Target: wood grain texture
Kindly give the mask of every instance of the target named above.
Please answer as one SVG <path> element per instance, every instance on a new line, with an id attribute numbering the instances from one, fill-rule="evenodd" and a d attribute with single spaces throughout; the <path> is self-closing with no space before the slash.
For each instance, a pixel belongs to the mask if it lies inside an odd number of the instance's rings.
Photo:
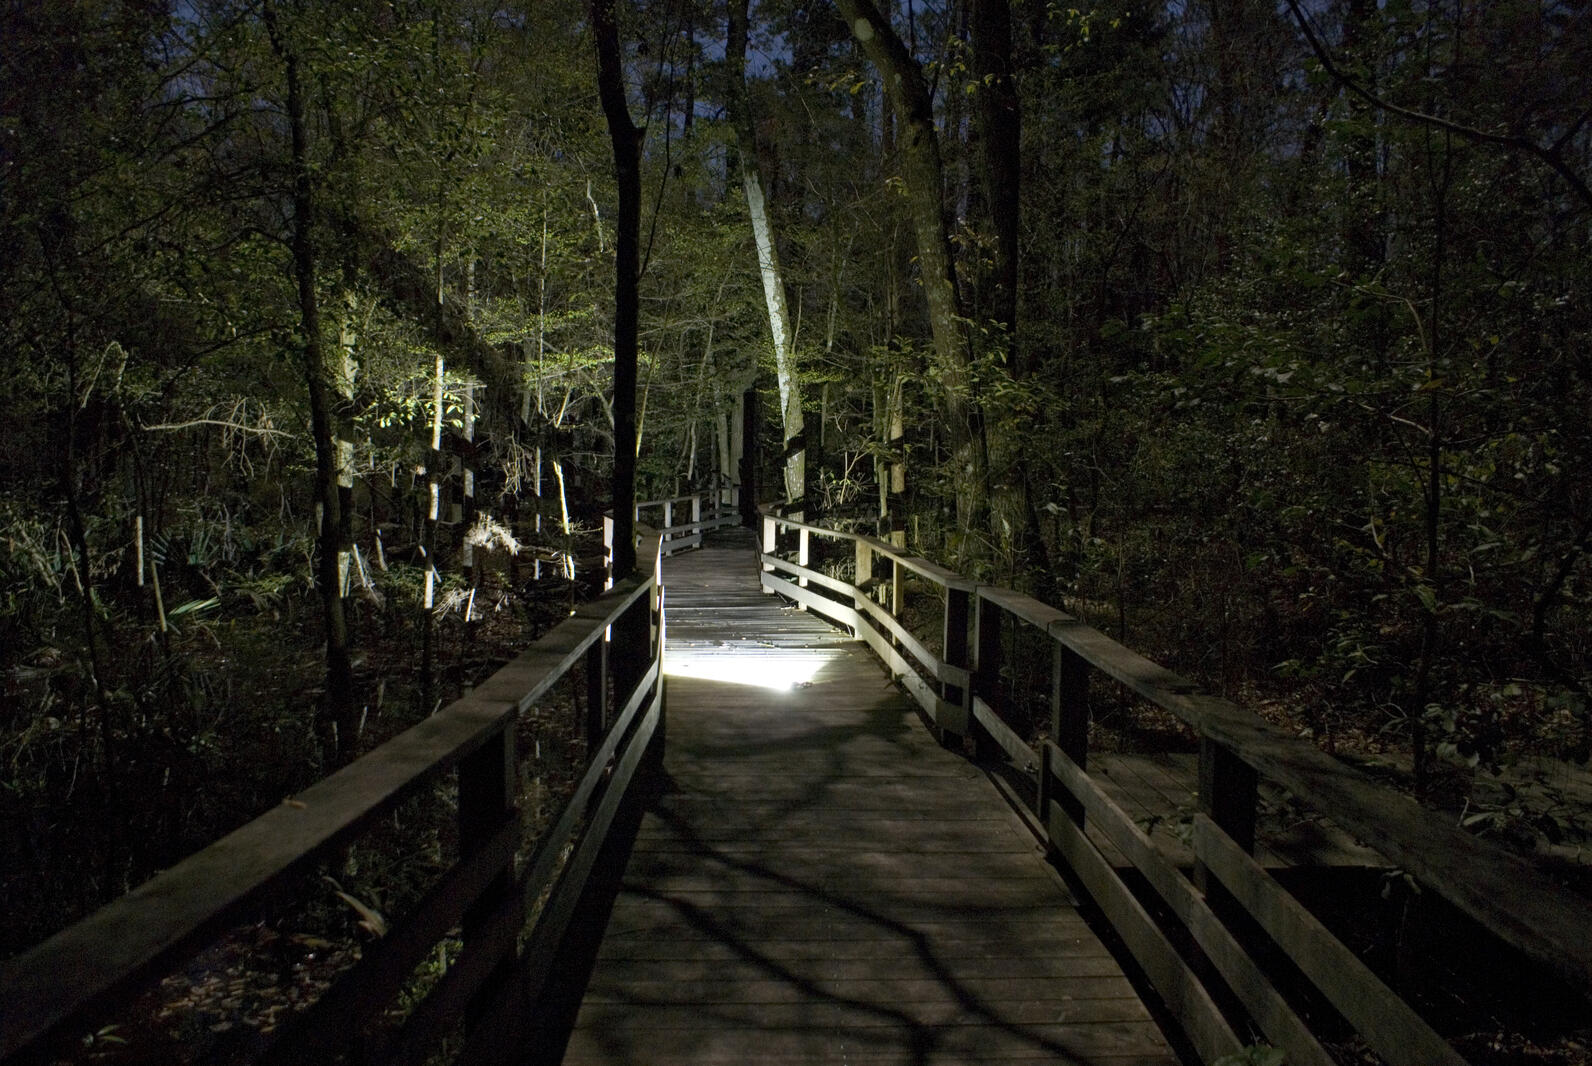
<path id="1" fill-rule="evenodd" d="M 982 773 L 935 743 L 912 704 L 861 646 L 760 591 L 750 543 L 680 556 L 664 564 L 669 601 L 668 734 L 660 793 L 645 813 L 564 1059 L 567 1064 L 772 1063 L 956 1063 L 1007 1060 L 1169 1066 L 1177 1060 L 1114 960 L 1078 914 L 1072 895 Z M 763 657 L 764 667 L 723 680 L 713 675 L 729 655 Z M 806 672 L 789 684 L 780 672 L 794 666 Z M 719 613 L 711 602 L 737 605 Z"/>

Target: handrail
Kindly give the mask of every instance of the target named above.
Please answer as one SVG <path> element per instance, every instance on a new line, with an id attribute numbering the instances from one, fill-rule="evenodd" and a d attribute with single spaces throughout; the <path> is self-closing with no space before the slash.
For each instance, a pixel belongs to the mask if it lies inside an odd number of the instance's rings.
<path id="1" fill-rule="evenodd" d="M 514 1004 L 538 988 L 570 910 L 639 760 L 662 723 L 662 536 L 648 529 L 643 546 L 654 562 L 650 572 L 630 577 L 576 611 L 471 693 L 81 921 L 0 966 L 0 1062 L 43 1054 L 73 1026 L 93 1022 L 213 941 L 264 901 L 284 895 L 298 875 L 336 854 L 402 800 L 451 769 L 458 769 L 459 859 L 436 886 L 309 1009 L 248 1050 L 250 1061 L 301 1062 L 312 1049 L 347 1048 L 402 988 L 413 970 L 453 928 L 464 925 L 463 955 L 397 1031 L 380 1038 L 378 1062 L 421 1061 L 430 1045 L 467 1011 L 472 1019 Z M 513 724 L 582 661 L 586 663 L 588 766 L 554 826 L 540 837 L 520 876 L 513 872 L 523 824 L 517 807 L 518 765 Z"/>
<path id="2" fill-rule="evenodd" d="M 762 586 L 848 627 L 868 643 L 908 688 L 948 744 L 970 736 L 983 748 L 1000 747 L 1036 786 L 1036 818 L 1058 851 L 1085 864 L 1094 861 L 1079 850 L 1093 847 L 1081 833 L 1085 814 L 1131 837 L 1131 820 L 1091 790 L 1086 773 L 1089 671 L 1098 671 L 1190 725 L 1201 738 L 1199 801 L 1205 816 L 1204 840 L 1216 831 L 1242 854 L 1253 849 L 1259 776 L 1275 782 L 1358 837 L 1505 942 L 1550 968 L 1592 998 L 1592 908 L 1521 858 L 1467 832 L 1242 708 L 1207 692 L 1069 615 L 1013 590 L 969 580 L 874 538 L 799 521 L 763 509 Z M 1049 739 L 1036 748 L 999 717 L 1003 627 L 1009 623 L 1043 635 L 1051 646 Z M 911 572 L 937 586 L 941 603 L 941 648 L 937 655 L 905 631 L 901 616 L 903 574 Z M 1194 883 L 1215 892 L 1219 883 L 1234 897 L 1275 898 L 1263 888 L 1226 882 L 1254 874 L 1225 859 L 1217 870 L 1214 844 L 1199 851 Z M 822 574 L 808 565 L 813 536 L 852 543 L 857 557 L 854 583 Z M 1401 1021 L 1361 1031 L 1390 1062 L 1409 1061 L 1408 1054 L 1381 1046 Z M 780 556 L 780 535 L 796 534 L 795 561 Z M 1430 1050 L 1431 1037 L 1405 1028 L 1406 1043 Z M 1153 928 L 1142 937 L 1146 952 L 1160 958 Z M 1129 839 L 1116 842 L 1126 855 L 1143 849 Z M 1167 884 L 1162 871 L 1145 871 L 1150 882 Z M 881 581 L 873 576 L 880 561 L 889 568 Z"/>
<path id="3" fill-rule="evenodd" d="M 649 522 L 661 536 L 661 553 L 666 556 L 678 551 L 700 547 L 705 533 L 728 526 L 740 525 L 741 519 L 735 505 L 715 498 L 715 493 L 698 493 L 638 502 L 633 506 L 633 519 L 640 522 L 645 512 L 657 510 L 656 520 Z M 612 514 L 604 514 L 604 545 L 611 552 L 613 528 Z M 676 522 L 676 512 L 682 509 L 690 514 L 686 522 Z"/>

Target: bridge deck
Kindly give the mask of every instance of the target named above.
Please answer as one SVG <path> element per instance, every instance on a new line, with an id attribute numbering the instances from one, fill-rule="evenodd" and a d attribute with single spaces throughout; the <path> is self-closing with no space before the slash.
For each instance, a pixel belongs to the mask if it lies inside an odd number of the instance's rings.
<path id="1" fill-rule="evenodd" d="M 990 783 L 970 764 L 938 747 L 904 697 L 860 644 L 759 590 L 750 536 L 669 560 L 666 571 L 669 637 L 667 737 L 663 788 L 643 818 L 564 1059 L 567 1064 L 770 1063 L 940 1063 L 1020 1060 L 1160 1066 L 1178 1061 L 1115 961 L 1077 913 L 1074 899 Z"/>

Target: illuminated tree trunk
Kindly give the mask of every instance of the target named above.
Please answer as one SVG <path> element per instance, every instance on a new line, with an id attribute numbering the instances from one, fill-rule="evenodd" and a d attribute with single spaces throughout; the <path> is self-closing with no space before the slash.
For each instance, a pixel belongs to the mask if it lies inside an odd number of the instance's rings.
<path id="1" fill-rule="evenodd" d="M 982 412 L 972 388 L 970 339 L 956 284 L 948 229 L 942 199 L 943 172 L 929 91 L 920 67 L 872 0 L 835 0 L 857 40 L 880 73 L 896 119 L 897 142 L 909 213 L 914 227 L 921 276 L 932 332 L 935 357 L 943 386 L 942 401 L 953 454 L 958 524 L 963 533 L 984 529 L 988 522 L 988 464 Z"/>
<path id="2" fill-rule="evenodd" d="M 346 599 L 350 592 L 353 541 L 352 524 L 352 495 L 355 476 L 355 449 L 352 423 L 357 367 L 356 349 L 358 340 L 356 322 L 358 303 L 356 294 L 350 289 L 344 295 L 344 313 L 339 330 L 338 346 L 340 359 L 337 373 L 336 454 L 339 506 L 338 541 L 339 594 Z"/>
<path id="3" fill-rule="evenodd" d="M 612 483 L 614 535 L 610 576 L 616 581 L 629 576 L 637 568 L 634 535 L 635 474 L 637 441 L 636 402 L 639 303 L 640 135 L 630 116 L 623 83 L 614 0 L 589 0 L 589 12 L 597 47 L 599 92 L 611 139 L 618 190 L 613 388 L 614 460 Z"/>
<path id="4" fill-rule="evenodd" d="M 435 560 L 437 549 L 437 531 L 440 519 L 442 466 L 441 433 L 445 387 L 445 358 L 440 352 L 435 356 L 431 431 L 426 465 L 427 479 L 427 501 L 421 545 L 421 554 L 425 569 L 421 619 L 422 634 L 421 691 L 422 713 L 429 714 L 434 708 L 435 619 L 435 595 L 438 576 Z M 439 269 L 438 299 L 440 304 L 442 294 Z"/>
<path id="5" fill-rule="evenodd" d="M 745 54 L 747 45 L 749 0 L 731 0 L 728 5 L 727 78 L 726 98 L 739 149 L 738 153 L 748 211 L 751 221 L 774 350 L 784 444 L 784 489 L 794 515 L 801 516 L 806 500 L 806 475 L 805 436 L 800 385 L 796 373 L 785 287 L 768 212 L 757 155 L 756 132 L 744 78 Z"/>

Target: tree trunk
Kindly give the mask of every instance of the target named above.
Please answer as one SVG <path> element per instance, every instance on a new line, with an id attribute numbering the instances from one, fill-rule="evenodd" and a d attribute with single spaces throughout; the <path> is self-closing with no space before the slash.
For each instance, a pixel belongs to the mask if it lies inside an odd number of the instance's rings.
<path id="1" fill-rule="evenodd" d="M 749 528 L 757 528 L 758 516 L 757 506 L 758 492 L 757 391 L 754 385 L 748 385 L 741 393 L 738 403 L 733 452 L 737 457 L 740 499 L 740 512 L 743 525 Z"/>
<path id="2" fill-rule="evenodd" d="M 729 0 L 728 9 L 727 74 L 725 96 L 739 148 L 738 153 L 748 211 L 751 221 L 774 350 L 784 443 L 783 462 L 785 494 L 795 517 L 802 517 L 807 493 L 805 435 L 800 384 L 797 378 L 785 287 L 768 213 L 757 152 L 756 133 L 744 76 L 749 0 Z"/>
<path id="3" fill-rule="evenodd" d="M 338 348 L 339 362 L 336 380 L 336 408 L 335 415 L 339 512 L 338 537 L 339 594 L 346 600 L 349 594 L 353 538 L 352 519 L 352 498 L 355 475 L 355 448 L 353 437 L 354 392 L 358 369 L 356 351 L 358 341 L 356 319 L 359 299 L 350 287 L 344 293 L 344 313 L 339 330 Z"/>
<path id="4" fill-rule="evenodd" d="M 1017 300 L 1019 279 L 1020 159 L 1021 111 L 1013 77 L 1011 19 L 1008 0 L 971 0 L 971 23 L 974 76 L 977 84 L 978 115 L 981 135 L 983 192 L 996 240 L 995 264 L 987 304 L 991 318 L 1005 329 L 1008 347 L 1008 359 L 1014 375 L 1023 376 L 1028 369 L 1016 347 Z"/>
<path id="5" fill-rule="evenodd" d="M 342 762 L 352 755 L 357 724 L 354 714 L 352 673 L 339 570 L 342 501 L 338 481 L 338 448 L 334 433 L 330 382 L 333 376 L 326 362 L 316 287 L 317 265 L 313 241 L 314 209 L 313 182 L 298 56 L 281 34 L 270 4 L 263 10 L 272 43 L 285 68 L 288 119 L 291 142 L 292 203 L 291 250 L 299 306 L 302 362 L 307 387 L 316 460 L 316 495 L 320 512 L 316 577 L 325 631 L 327 672 L 326 715 L 333 726 L 335 758 Z"/>
<path id="6" fill-rule="evenodd" d="M 857 40 L 881 74 L 896 118 L 898 148 L 910 216 L 915 230 L 922 284 L 928 309 L 935 356 L 943 386 L 943 402 L 953 458 L 952 480 L 957 487 L 957 519 L 962 534 L 984 530 L 988 523 L 988 464 L 982 412 L 972 387 L 970 338 L 957 289 L 948 228 L 943 207 L 943 170 L 933 118 L 932 101 L 921 68 L 871 0 L 835 0 Z"/>
<path id="7" fill-rule="evenodd" d="M 614 459 L 612 486 L 614 537 L 610 575 L 615 582 L 633 573 L 637 566 L 634 529 L 636 449 L 637 445 L 636 402 L 639 303 L 640 133 L 630 117 L 623 82 L 614 0 L 589 0 L 589 12 L 597 47 L 599 92 L 611 139 L 618 192 L 613 385 Z"/>
<path id="8" fill-rule="evenodd" d="M 438 538 L 437 534 L 441 513 L 442 466 L 441 433 L 445 388 L 445 359 L 439 352 L 434 364 L 431 430 L 426 464 L 427 480 L 427 504 L 423 526 L 421 552 L 425 568 L 424 588 L 420 621 L 422 629 L 421 687 L 421 713 L 430 715 L 435 707 L 434 688 L 436 650 L 435 645 L 435 594 L 438 575 L 436 560 Z M 439 279 L 438 292 L 440 302 L 441 288 Z"/>
<path id="9" fill-rule="evenodd" d="M 1004 334 L 1008 372 L 1016 379 L 1027 378 L 1035 370 L 1031 356 L 1019 343 L 1018 326 L 1020 200 L 1021 186 L 1021 114 L 1014 76 L 1010 0 L 971 0 L 971 30 L 981 144 L 981 184 L 995 238 L 995 261 L 984 302 L 990 317 Z M 993 525 L 999 539 L 1005 542 L 1014 572 L 1013 585 L 1048 593 L 1050 568 L 1032 492 L 1031 438 L 1019 428 L 1013 432 L 989 434 Z M 1031 422 L 1020 417 L 1014 420 L 1018 428 Z"/>

